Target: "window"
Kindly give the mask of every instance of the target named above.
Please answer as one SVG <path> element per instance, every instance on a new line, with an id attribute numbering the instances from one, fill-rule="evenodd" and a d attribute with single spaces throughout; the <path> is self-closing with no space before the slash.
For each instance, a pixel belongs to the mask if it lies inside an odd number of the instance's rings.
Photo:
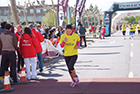
<path id="1" fill-rule="evenodd" d="M 41 10 L 36 10 L 36 13 L 41 13 Z"/>
<path id="2" fill-rule="evenodd" d="M 33 14 L 34 13 L 34 9 L 30 9 L 30 14 Z"/>
<path id="3" fill-rule="evenodd" d="M 26 8 L 25 13 L 28 13 L 28 10 Z"/>
<path id="4" fill-rule="evenodd" d="M 18 13 L 21 14 L 21 12 L 22 11 L 18 10 Z"/>
<path id="5" fill-rule="evenodd" d="M 7 15 L 8 14 L 7 10 L 4 10 L 4 15 Z"/>
<path id="6" fill-rule="evenodd" d="M 43 13 L 47 13 L 47 10 L 45 9 L 43 9 Z"/>

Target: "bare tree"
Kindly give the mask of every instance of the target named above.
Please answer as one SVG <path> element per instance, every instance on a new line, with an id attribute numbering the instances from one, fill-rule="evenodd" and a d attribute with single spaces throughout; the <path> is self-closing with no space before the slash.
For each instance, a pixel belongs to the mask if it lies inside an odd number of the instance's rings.
<path id="1" fill-rule="evenodd" d="M 11 4 L 12 13 L 15 25 L 18 25 L 20 23 L 17 11 L 16 1 L 14 0 L 10 0 Z"/>
<path id="2" fill-rule="evenodd" d="M 58 25 L 58 15 L 57 17 L 58 13 L 57 15 L 57 9 L 55 8 L 53 0 L 51 0 L 52 2 L 52 6 L 46 6 L 45 4 L 45 0 L 41 1 L 41 2 L 38 0 L 36 0 L 39 5 L 42 6 L 43 6 L 43 8 L 52 12 L 53 12 L 54 16 L 55 14 L 54 23 L 55 27 L 59 26 Z"/>
<path id="3" fill-rule="evenodd" d="M 20 5 L 20 2 L 18 2 L 18 6 L 17 4 L 18 10 L 23 11 L 24 15 L 24 20 L 26 23 L 27 25 L 28 23 L 26 12 L 26 9 L 30 7 L 30 3 L 28 2 L 27 4 L 26 2 L 25 0 L 24 5 Z"/>
<path id="4" fill-rule="evenodd" d="M 34 10 L 40 10 L 44 8 L 36 8 L 34 4 L 36 3 L 34 2 L 30 3 L 29 2 L 30 6 L 33 6 Z M 36 23 L 36 19 L 35 16 L 36 18 L 36 13 L 33 13 L 33 19 L 34 23 Z"/>

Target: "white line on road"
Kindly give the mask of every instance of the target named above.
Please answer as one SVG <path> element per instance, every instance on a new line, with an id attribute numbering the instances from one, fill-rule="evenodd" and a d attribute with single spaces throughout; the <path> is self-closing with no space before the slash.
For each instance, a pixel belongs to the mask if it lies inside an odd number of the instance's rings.
<path id="1" fill-rule="evenodd" d="M 133 52 L 131 50 L 130 57 L 133 57 Z"/>
<path id="2" fill-rule="evenodd" d="M 111 44 L 115 43 L 115 41 L 114 39 L 112 42 L 109 43 Z"/>
<path id="3" fill-rule="evenodd" d="M 135 77 L 134 76 L 133 72 L 129 72 L 129 73 L 128 77 L 131 78 Z"/>
<path id="4" fill-rule="evenodd" d="M 131 43 L 131 46 L 133 46 L 133 43 Z"/>

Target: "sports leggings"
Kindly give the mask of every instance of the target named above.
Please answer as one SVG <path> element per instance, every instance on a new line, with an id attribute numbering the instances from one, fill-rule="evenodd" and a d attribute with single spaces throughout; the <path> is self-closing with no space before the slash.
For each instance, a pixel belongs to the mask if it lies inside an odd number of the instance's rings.
<path id="1" fill-rule="evenodd" d="M 74 66 L 78 57 L 79 56 L 75 55 L 73 56 L 65 56 L 65 60 L 68 68 L 69 73 L 71 74 L 73 72 L 70 72 L 74 70 Z"/>

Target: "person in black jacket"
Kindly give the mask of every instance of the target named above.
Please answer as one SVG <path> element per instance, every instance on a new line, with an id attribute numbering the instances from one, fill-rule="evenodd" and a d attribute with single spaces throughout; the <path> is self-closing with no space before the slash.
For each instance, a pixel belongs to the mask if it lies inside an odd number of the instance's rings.
<path id="1" fill-rule="evenodd" d="M 79 28 L 80 38 L 80 45 L 82 48 L 82 39 L 84 39 L 85 47 L 87 47 L 85 34 L 86 33 L 86 29 L 84 28 L 82 24 L 79 24 Z"/>

